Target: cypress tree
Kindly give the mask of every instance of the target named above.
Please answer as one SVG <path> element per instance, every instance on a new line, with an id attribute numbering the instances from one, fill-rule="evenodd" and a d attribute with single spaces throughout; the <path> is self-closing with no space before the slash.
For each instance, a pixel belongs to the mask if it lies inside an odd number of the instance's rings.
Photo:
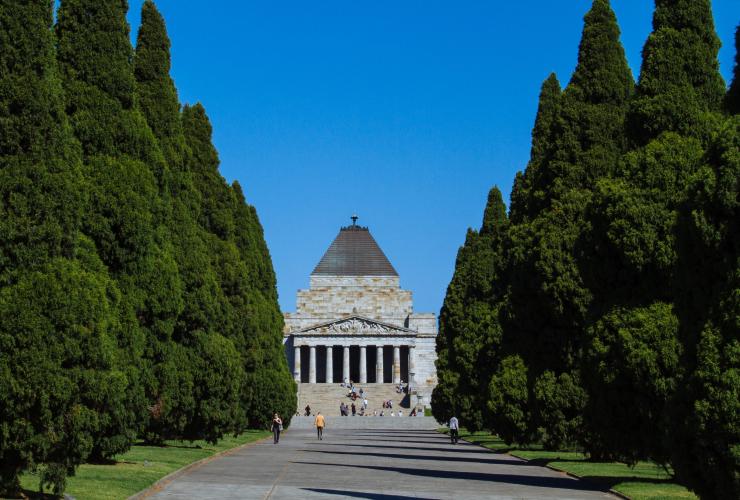
<path id="1" fill-rule="evenodd" d="M 195 185 L 200 192 L 203 200 L 199 223 L 208 232 L 213 265 L 227 303 L 224 316 L 224 335 L 232 340 L 242 358 L 245 376 L 241 391 L 241 411 L 244 418 L 244 426 L 266 426 L 272 413 L 276 411 L 284 415 L 287 424 L 296 407 L 295 385 L 289 372 L 282 344 L 282 318 L 277 301 L 276 280 L 270 257 L 255 209 L 247 204 L 238 182 L 230 187 L 218 172 L 219 160 L 211 139 L 212 127 L 202 105 L 198 104 L 183 109 L 183 125 L 187 143 L 191 151 L 190 166 Z"/>
<path id="2" fill-rule="evenodd" d="M 682 364 L 686 379 L 670 403 L 671 435 L 676 437 L 671 448 L 671 462 L 679 480 L 705 498 L 731 498 L 740 496 L 740 457 L 737 452 L 740 442 L 740 381 L 736 375 L 740 369 L 740 331 L 737 320 L 740 316 L 740 205 L 740 117 L 733 115 L 724 118 L 720 129 L 705 152 L 702 164 L 689 183 L 686 203 L 680 207 L 677 232 L 676 308 L 680 323 L 679 338 L 683 345 Z"/>
<path id="3" fill-rule="evenodd" d="M 730 114 L 740 114 L 740 25 L 738 25 L 735 32 L 735 62 L 733 74 L 733 79 L 730 87 L 725 97 L 724 105 L 726 111 Z"/>
<path id="4" fill-rule="evenodd" d="M 130 396 L 136 392 L 125 362 L 138 354 L 135 338 L 125 347 L 117 348 L 116 341 L 122 338 L 117 290 L 89 242 L 79 231 L 87 188 L 81 174 L 79 145 L 74 139 L 66 117 L 55 58 L 50 1 L 9 1 L 0 6 L 0 106 L 0 213 L 0 359 L 0 495 L 19 493 L 19 474 L 30 469 L 38 471 L 42 490 L 48 484 L 57 496 L 64 491 L 65 477 L 89 456 L 96 441 L 109 444 L 116 439 L 129 440 L 129 429 L 119 423 L 127 418 L 126 405 Z"/>
<path id="5" fill-rule="evenodd" d="M 562 93 L 560 85 L 554 72 L 542 84 L 539 99 L 538 110 L 532 133 L 532 144 L 530 160 L 524 173 L 518 173 L 511 193 L 510 232 L 507 236 L 504 249 L 505 265 L 510 267 L 512 234 L 518 226 L 529 222 L 544 206 L 543 182 L 540 175 L 540 168 L 552 152 L 554 125 L 558 115 Z M 487 404 L 486 422 L 507 442 L 527 443 L 536 438 L 530 430 L 531 417 L 528 404 L 527 368 L 520 356 L 513 354 L 519 351 L 514 338 L 507 346 L 503 342 L 514 335 L 507 334 L 506 327 L 507 316 L 510 316 L 511 298 L 507 296 L 504 305 L 502 344 L 503 358 L 500 363 L 495 365 L 496 371 L 490 380 L 489 389 L 490 398 Z M 508 268 L 503 277 L 506 284 L 510 286 L 512 277 Z M 440 355 L 438 335 L 438 356 L 444 361 L 448 357 Z M 452 370 L 443 371 L 443 376 L 448 373 L 455 374 Z M 443 367 L 438 364 L 438 373 Z"/>
<path id="6" fill-rule="evenodd" d="M 458 252 L 454 275 L 448 289 L 440 315 L 440 333 L 437 338 L 438 352 L 438 374 L 442 373 L 439 384 L 433 393 L 432 404 L 433 411 L 438 420 L 443 421 L 456 414 L 464 426 L 471 430 L 479 430 L 488 424 L 484 420 L 491 370 L 497 360 L 501 341 L 501 328 L 498 316 L 505 290 L 501 273 L 504 268 L 503 253 L 503 243 L 508 226 L 505 206 L 499 189 L 495 186 L 489 193 L 480 231 L 468 230 L 465 244 Z"/>
<path id="7" fill-rule="evenodd" d="M 158 142 L 172 171 L 183 171 L 186 147 L 180 115 L 180 105 L 174 82 L 170 75 L 171 63 L 170 50 L 171 44 L 167 32 L 164 20 L 153 1 L 147 0 L 142 4 L 141 23 L 138 34 L 134 60 L 134 72 L 136 79 L 136 94 L 138 104 Z"/>
<path id="8" fill-rule="evenodd" d="M 173 333 L 175 340 L 184 345 L 192 375 L 193 405 L 186 405 L 177 412 L 185 423 L 180 437 L 191 439 L 204 439 L 213 442 L 229 431 L 236 429 L 239 418 L 238 394 L 243 372 L 233 342 L 219 334 L 221 321 L 219 316 L 225 300 L 208 255 L 207 234 L 198 224 L 201 198 L 193 184 L 192 175 L 186 163 L 189 152 L 185 142 L 176 88 L 170 74 L 170 44 L 164 20 L 151 0 L 143 4 L 134 62 L 138 101 L 145 116 L 164 153 L 170 172 L 170 198 L 172 205 L 172 217 L 167 223 L 174 248 L 174 255 L 183 284 L 183 309 L 178 316 Z M 159 421 L 150 432 L 157 433 L 155 428 L 162 428 Z"/>
<path id="9" fill-rule="evenodd" d="M 132 61 L 133 52 L 126 20 L 127 2 L 120 0 L 62 0 L 57 15 L 58 59 L 66 95 L 66 108 L 75 133 L 83 148 L 85 173 L 91 187 L 91 196 L 84 223 L 84 230 L 96 245 L 100 256 L 121 289 L 125 306 L 138 324 L 130 330 L 135 335 L 144 335 L 147 342 L 141 374 L 146 390 L 147 404 L 136 406 L 137 417 L 127 424 L 138 429 L 146 421 L 157 423 L 161 431 L 147 438 L 154 439 L 180 435 L 185 424 L 184 409 L 192 407 L 192 378 L 188 372 L 180 369 L 186 356 L 172 338 L 176 320 L 183 308 L 182 286 L 166 225 L 172 209 L 168 196 L 169 170 L 155 138 L 144 117 L 135 104 L 135 82 Z M 96 446 L 95 454 L 105 458 L 126 449 L 123 445 L 116 449 Z M 148 414 L 141 414 L 142 405 L 150 409 Z"/>
<path id="10" fill-rule="evenodd" d="M 246 357 L 245 400 L 248 405 L 247 421 L 251 427 L 267 427 L 274 411 L 286 416 L 291 415 L 297 404 L 295 383 L 288 367 L 283 344 L 283 317 L 279 308 L 275 275 L 271 259 L 264 237 L 263 230 L 254 207 L 247 204 L 240 185 L 236 180 L 232 185 L 234 205 L 235 236 L 234 241 L 242 259 L 246 264 L 249 280 L 247 291 L 246 314 L 243 318 L 246 335 Z"/>
<path id="11" fill-rule="evenodd" d="M 595 0 L 585 19 L 577 66 L 569 84 L 558 101 L 556 114 L 535 127 L 532 156 L 538 160 L 531 163 L 523 177 L 533 179 L 528 195 L 529 216 L 512 227 L 510 240 L 511 290 L 503 342 L 513 355 L 519 355 L 528 370 L 529 412 L 533 418 L 527 433 L 543 428 L 545 445 L 549 448 L 557 448 L 584 440 L 581 415 L 586 396 L 580 382 L 580 365 L 586 316 L 592 296 L 582 277 L 579 262 L 585 249 L 581 243 L 584 231 L 583 218 L 596 183 L 613 172 L 617 161 L 625 147 L 623 128 L 628 101 L 633 91 L 634 85 L 619 38 L 619 30 L 615 16 L 607 0 Z M 554 81 L 547 81 L 548 95 L 555 96 Z"/>
<path id="12" fill-rule="evenodd" d="M 0 150 L 2 199 L 10 201 L 0 206 L 0 284 L 12 282 L 14 272 L 45 262 L 49 256 L 73 257 L 83 206 L 79 145 L 72 139 L 68 122 L 65 117 L 61 90 L 57 72 L 52 34 L 47 33 L 51 17 L 50 7 L 43 2 L 12 2 L 0 6 L 3 26 L 0 35 L 3 49 L 0 53 L 2 92 L 0 112 Z"/>
<path id="13" fill-rule="evenodd" d="M 717 56 L 720 46 L 714 27 L 710 0 L 656 0 L 653 21 L 653 31 L 649 36 L 643 49 L 643 57 L 636 97 L 630 108 L 629 125 L 632 139 L 637 146 L 644 145 L 662 133 L 670 131 L 686 137 L 697 137 L 705 144 L 716 127 L 715 112 L 719 110 L 725 93 L 725 84 L 720 74 Z"/>
<path id="14" fill-rule="evenodd" d="M 676 308 L 680 283 L 677 274 L 680 231 L 676 223 L 686 202 L 687 187 L 704 161 L 705 149 L 721 123 L 719 112 L 725 87 L 718 71 L 717 55 L 719 42 L 714 31 L 709 0 L 657 0 L 653 23 L 654 30 L 645 44 L 639 84 L 627 118 L 630 136 L 635 148 L 624 156 L 613 179 L 600 184 L 590 215 L 594 245 L 602 257 L 601 268 L 613 271 L 599 275 L 593 272 L 592 287 L 595 295 L 586 366 L 590 403 L 585 415 L 593 438 L 590 447 L 614 458 L 632 463 L 647 456 L 661 463 L 669 462 L 677 430 L 674 398 L 684 389 L 686 369 L 691 366 L 695 346 L 680 339 L 685 326 L 680 307 Z"/>
<path id="15" fill-rule="evenodd" d="M 562 90 L 555 74 L 551 73 L 543 83 L 540 90 L 538 109 L 532 133 L 532 144 L 529 163 L 523 175 L 517 175 L 518 181 L 512 191 L 511 210 L 510 216 L 513 224 L 517 224 L 531 218 L 545 206 L 544 196 L 544 190 L 550 180 L 542 178 L 540 171 L 540 166 L 548 157 L 552 149 L 554 127 L 559 111 L 560 101 Z"/>

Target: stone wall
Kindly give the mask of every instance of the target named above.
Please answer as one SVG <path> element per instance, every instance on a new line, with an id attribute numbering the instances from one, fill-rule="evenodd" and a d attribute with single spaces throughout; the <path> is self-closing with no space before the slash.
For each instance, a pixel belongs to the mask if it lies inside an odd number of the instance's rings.
<path id="1" fill-rule="evenodd" d="M 286 323 L 285 328 L 286 333 L 354 314 L 400 326 L 405 328 L 409 315 L 413 314 L 413 305 L 412 292 L 400 289 L 399 278 L 391 276 L 385 277 L 372 276 L 366 277 L 346 277 L 312 276 L 309 290 L 299 290 L 297 296 L 297 312 L 285 314 Z"/>
<path id="2" fill-rule="evenodd" d="M 394 345 L 414 346 L 414 384 L 419 393 L 420 403 L 429 406 L 432 390 L 437 384 L 435 361 L 436 356 L 437 319 L 435 313 L 414 313 L 412 292 L 401 289 L 399 276 L 339 276 L 311 275 L 309 289 L 298 291 L 296 312 L 285 314 L 285 331 L 286 351 L 292 371 L 293 345 L 353 345 L 357 346 Z M 324 336 L 297 332 L 352 316 L 359 316 L 389 325 L 397 326 L 408 331 L 389 332 L 387 336 L 353 334 Z"/>

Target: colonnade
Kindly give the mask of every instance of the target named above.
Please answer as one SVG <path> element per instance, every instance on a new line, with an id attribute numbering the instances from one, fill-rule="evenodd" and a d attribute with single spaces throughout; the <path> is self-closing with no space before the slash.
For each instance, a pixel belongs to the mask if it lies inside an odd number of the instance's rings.
<path id="1" fill-rule="evenodd" d="M 368 379 L 367 368 L 367 348 L 376 348 L 375 381 L 382 383 L 384 378 L 384 345 L 377 345 L 373 346 L 359 345 L 359 380 L 359 384 L 366 384 Z M 334 377 L 333 345 L 320 346 L 309 345 L 309 356 L 308 383 L 313 384 L 317 383 L 317 347 L 326 347 L 326 359 L 325 382 L 332 384 Z M 392 367 L 392 383 L 396 384 L 401 383 L 401 345 L 387 346 L 393 348 Z M 342 359 L 342 381 L 351 379 L 350 370 L 350 345 L 338 346 L 343 350 Z M 295 381 L 301 383 L 301 345 L 294 345 L 294 361 L 293 372 Z M 408 345 L 408 381 L 411 382 L 414 372 L 414 345 Z"/>

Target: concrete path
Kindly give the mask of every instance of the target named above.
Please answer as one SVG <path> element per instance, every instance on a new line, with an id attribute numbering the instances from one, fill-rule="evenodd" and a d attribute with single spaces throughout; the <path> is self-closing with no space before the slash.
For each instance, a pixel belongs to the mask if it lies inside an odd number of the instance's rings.
<path id="1" fill-rule="evenodd" d="M 469 443 L 450 444 L 448 438 L 434 431 L 410 430 L 327 430 L 323 441 L 318 441 L 314 432 L 307 430 L 293 430 L 284 433 L 279 444 L 275 445 L 269 439 L 209 462 L 178 477 L 151 497 L 157 499 L 327 499 L 346 498 L 390 500 L 395 499 L 447 499 L 558 498 L 581 499 L 615 498 L 592 485 L 542 467 L 534 466 L 508 455 L 492 453 Z"/>

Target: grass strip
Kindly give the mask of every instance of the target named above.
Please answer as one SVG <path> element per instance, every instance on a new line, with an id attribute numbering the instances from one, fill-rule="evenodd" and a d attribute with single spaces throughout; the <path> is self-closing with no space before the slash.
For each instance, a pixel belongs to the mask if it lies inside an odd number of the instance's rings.
<path id="1" fill-rule="evenodd" d="M 674 482 L 669 471 L 652 462 L 646 461 L 638 462 L 634 467 L 618 462 L 592 462 L 582 453 L 574 451 L 545 451 L 539 446 L 534 446 L 524 449 L 509 446 L 496 436 L 488 433 L 480 432 L 471 433 L 461 430 L 460 435 L 461 439 L 477 444 L 498 453 L 506 453 L 530 461 L 535 465 L 548 466 L 614 490 L 634 500 L 657 500 L 698 499 L 696 495 L 684 487 Z M 446 428 L 441 432 L 447 432 Z"/>
<path id="2" fill-rule="evenodd" d="M 83 464 L 78 468 L 75 476 L 68 478 L 66 494 L 80 500 L 118 500 L 125 499 L 147 488 L 163 477 L 194 462 L 266 437 L 271 434 L 266 431 L 257 430 L 246 432 L 236 437 L 232 436 L 225 437 L 214 446 L 203 441 L 167 441 L 165 446 L 150 446 L 138 443 L 127 452 L 117 457 L 109 464 Z M 21 479 L 25 494 L 34 499 L 47 498 L 38 493 L 38 475 L 26 474 Z"/>

